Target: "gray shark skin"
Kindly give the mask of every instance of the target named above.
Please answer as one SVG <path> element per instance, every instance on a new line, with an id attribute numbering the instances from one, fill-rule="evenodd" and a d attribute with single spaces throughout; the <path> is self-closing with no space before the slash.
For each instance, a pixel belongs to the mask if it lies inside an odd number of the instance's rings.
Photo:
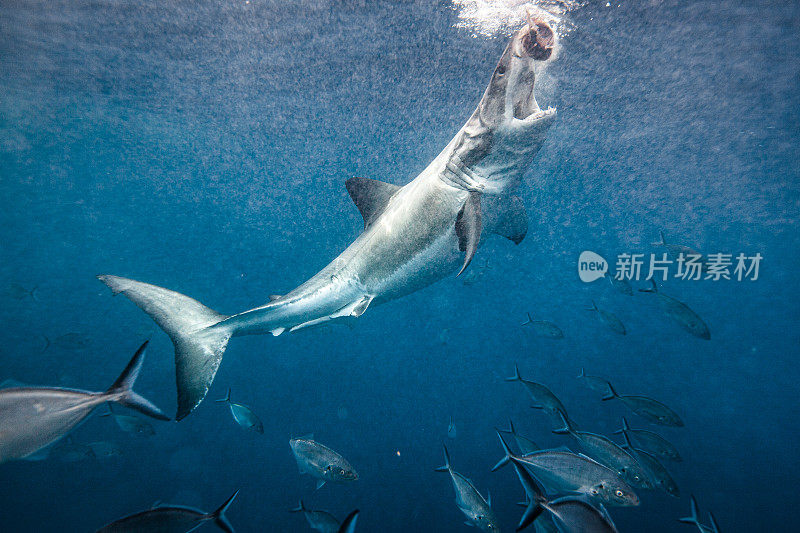
<path id="1" fill-rule="evenodd" d="M 177 420 L 187 416 L 204 398 L 214 378 L 230 337 L 270 333 L 275 336 L 332 320 L 361 316 L 370 305 L 390 301 L 415 291 L 466 268 L 486 234 L 496 233 L 519 244 L 527 232 L 527 218 L 521 200 L 514 194 L 543 143 L 556 115 L 555 109 L 541 110 L 533 94 L 536 70 L 550 56 L 555 38 L 552 29 L 543 21 L 531 20 L 513 35 L 476 110 L 444 150 L 411 182 L 402 187 L 363 178 L 352 178 L 345 184 L 364 219 L 364 230 L 349 247 L 313 277 L 285 295 L 272 297 L 268 304 L 230 316 L 222 315 L 182 294 L 134 280 L 107 275 L 97 277 L 115 292 L 124 294 L 146 312 L 169 334 L 175 346 L 178 403 Z"/>

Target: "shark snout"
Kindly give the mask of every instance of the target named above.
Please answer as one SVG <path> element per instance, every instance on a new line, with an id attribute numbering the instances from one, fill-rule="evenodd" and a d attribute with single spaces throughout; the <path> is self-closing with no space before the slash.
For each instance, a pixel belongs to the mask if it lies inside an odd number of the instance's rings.
<path id="1" fill-rule="evenodd" d="M 521 40 L 522 48 L 525 54 L 535 60 L 543 61 L 548 59 L 551 56 L 555 42 L 554 32 L 548 23 L 544 19 L 532 18 L 529 13 L 528 18 L 527 31 L 523 31 Z"/>

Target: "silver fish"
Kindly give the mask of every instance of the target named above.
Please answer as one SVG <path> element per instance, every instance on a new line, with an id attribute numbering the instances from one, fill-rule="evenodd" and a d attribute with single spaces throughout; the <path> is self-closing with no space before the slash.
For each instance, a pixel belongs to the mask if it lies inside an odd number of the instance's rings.
<path id="1" fill-rule="evenodd" d="M 587 310 L 596 312 L 601 322 L 607 326 L 612 331 L 621 335 L 626 335 L 626 329 L 623 323 L 612 313 L 598 308 L 593 299 L 592 302 L 592 307 Z"/>
<path id="2" fill-rule="evenodd" d="M 511 419 L 509 418 L 509 430 L 496 430 L 502 433 L 507 433 L 513 436 L 522 455 L 524 455 L 541 450 L 541 447 L 535 442 L 517 433 Z"/>
<path id="3" fill-rule="evenodd" d="M 682 256 L 685 261 L 694 260 L 699 264 L 701 273 L 707 270 L 707 262 L 704 256 L 699 252 L 690 247 L 684 245 L 669 243 L 666 240 L 663 231 L 660 231 L 659 234 L 661 241 L 651 243 L 655 246 L 662 246 L 666 248 L 669 255 L 674 261 L 678 261 Z"/>
<path id="4" fill-rule="evenodd" d="M 653 488 L 645 470 L 630 453 L 606 437 L 593 433 L 573 429 L 568 420 L 562 415 L 561 416 L 564 427 L 552 431 L 557 434 L 567 434 L 573 437 L 589 455 L 602 464 L 616 471 L 618 475 L 634 487 L 648 489 Z"/>
<path id="5" fill-rule="evenodd" d="M 320 488 L 328 481 L 346 482 L 358 480 L 358 475 L 354 468 L 338 453 L 323 445 L 314 441 L 312 437 L 291 439 L 289 443 L 301 474 L 306 473 L 318 479 L 316 489 Z"/>
<path id="6" fill-rule="evenodd" d="M 563 332 L 557 325 L 552 322 L 544 320 L 534 320 L 528 312 L 527 314 L 527 320 L 521 325 L 524 326 L 530 325 L 537 336 L 546 338 L 557 339 L 562 339 L 564 336 Z"/>
<path id="7" fill-rule="evenodd" d="M 19 283 L 13 282 L 6 287 L 5 294 L 10 297 L 16 300 L 22 300 L 30 298 L 38 302 L 38 286 L 34 286 L 32 289 L 28 289 Z"/>
<path id="8" fill-rule="evenodd" d="M 506 456 L 498 462 L 492 470 L 496 470 L 509 462 L 512 457 L 531 467 L 537 477 L 541 478 L 548 484 L 565 491 L 582 493 L 591 498 L 596 498 L 612 505 L 625 506 L 634 506 L 639 504 L 639 499 L 632 487 L 618 477 L 616 472 L 586 456 L 566 451 L 554 450 L 539 451 L 522 456 L 513 456 L 506 447 Z"/>
<path id="9" fill-rule="evenodd" d="M 680 492 L 679 487 L 665 467 L 653 456 L 645 451 L 634 448 L 626 436 L 626 447 L 642 466 L 645 470 L 653 485 L 661 489 L 668 494 L 675 497 L 680 497 Z"/>
<path id="10" fill-rule="evenodd" d="M 720 531 L 713 513 L 709 512 L 709 526 L 704 525 L 699 522 L 697 505 L 695 497 L 692 494 L 690 499 L 691 511 L 691 515 L 688 517 L 679 518 L 679 522 L 695 525 L 701 533 L 718 533 Z"/>
<path id="11" fill-rule="evenodd" d="M 582 368 L 578 378 L 582 380 L 587 387 L 605 396 L 611 394 L 610 383 L 603 378 L 597 376 L 587 375 L 584 368 Z"/>
<path id="12" fill-rule="evenodd" d="M 651 280 L 652 284 L 652 288 L 648 289 L 639 289 L 640 292 L 653 293 L 658 299 L 659 303 L 667 316 L 671 318 L 681 326 L 685 330 L 697 337 L 706 340 L 710 340 L 710 331 L 708 327 L 699 315 L 682 302 L 674 298 L 659 292 L 655 281 Z"/>
<path id="13" fill-rule="evenodd" d="M 467 524 L 485 531 L 500 532 L 499 526 L 492 510 L 490 498 L 484 499 L 469 479 L 456 472 L 452 468 L 448 451 L 444 445 L 445 465 L 435 470 L 449 473 L 456 493 L 456 505 L 467 518 Z"/>
<path id="14" fill-rule="evenodd" d="M 480 245 L 491 234 L 498 234 L 516 243 L 523 241 L 529 225 L 523 202 L 516 194 L 525 174 L 546 140 L 547 131 L 556 118 L 555 108 L 541 109 L 535 99 L 535 76 L 554 48 L 556 35 L 545 20 L 533 20 L 512 35 L 474 112 L 448 145 L 411 183 L 401 186 L 364 178 L 351 178 L 344 184 L 364 219 L 364 231 L 342 253 L 318 273 L 288 293 L 258 307 L 231 315 L 222 315 L 187 296 L 149 284 L 110 275 L 97 276 L 115 293 L 122 293 L 151 316 L 170 337 L 175 346 L 179 420 L 186 416 L 203 400 L 215 376 L 231 337 L 268 333 L 275 336 L 332 321 L 360 317 L 372 306 L 402 297 L 453 274 L 459 275 L 468 267 Z"/>
<path id="15" fill-rule="evenodd" d="M 291 512 L 302 512 L 311 528 L 321 533 L 336 533 L 339 531 L 340 525 L 339 521 L 331 514 L 326 511 L 318 510 L 313 510 L 306 508 L 302 500 L 300 500 L 298 507 L 291 510 Z"/>
<path id="16" fill-rule="evenodd" d="M 146 341 L 137 351 L 120 376 L 106 392 L 91 392 L 59 388 L 13 388 L 0 390 L 0 463 L 13 459 L 23 458 L 52 443 L 64 436 L 100 405 L 107 402 L 115 402 L 160 420 L 170 420 L 154 404 L 131 390 L 140 372 L 147 343 Z"/>
<path id="17" fill-rule="evenodd" d="M 523 379 L 520 374 L 517 364 L 515 362 L 514 376 L 504 379 L 508 382 L 519 381 L 525 386 L 534 403 L 533 408 L 537 409 L 541 409 L 554 416 L 555 423 L 558 423 L 560 412 L 566 416 L 566 409 L 560 400 L 545 386 L 541 384 Z"/>
<path id="18" fill-rule="evenodd" d="M 679 415 L 662 403 L 649 397 L 632 395 L 619 395 L 609 381 L 609 394 L 602 399 L 605 401 L 616 399 L 620 400 L 630 409 L 635 413 L 653 423 L 665 426 L 681 427 L 685 426 Z"/>
<path id="19" fill-rule="evenodd" d="M 51 346 L 68 351 L 76 351 L 81 350 L 87 347 L 91 344 L 91 338 L 83 334 L 75 332 L 69 332 L 71 333 L 64 334 L 52 340 L 45 336 L 43 336 L 45 343 L 45 345 L 41 352 L 47 351 Z"/>
<path id="20" fill-rule="evenodd" d="M 505 454 L 504 462 L 511 462 L 526 494 L 526 509 L 516 530 L 520 531 L 535 521 L 540 522 L 542 513 L 545 509 L 558 525 L 557 531 L 571 533 L 616 533 L 616 528 L 602 505 L 595 506 L 581 499 L 573 497 L 560 498 L 555 500 L 549 500 L 542 485 L 536 479 L 526 468 L 524 458 L 513 454 L 505 441 L 498 431 L 498 436 L 503 446 Z"/>
<path id="21" fill-rule="evenodd" d="M 625 431 L 632 442 L 638 443 L 641 448 L 657 457 L 677 462 L 681 462 L 682 458 L 676 448 L 668 441 L 659 435 L 649 430 L 637 429 L 631 429 L 623 416 L 622 423 L 622 429 L 615 431 L 615 434 L 619 434 Z"/>
<path id="22" fill-rule="evenodd" d="M 112 417 L 119 428 L 126 432 L 146 436 L 151 436 L 155 435 L 155 430 L 149 422 L 139 417 L 127 415 L 115 412 L 109 403 L 109 412 L 99 415 L 102 417 Z"/>
<path id="23" fill-rule="evenodd" d="M 220 529 L 228 533 L 234 533 L 234 529 L 224 514 L 239 492 L 238 489 L 228 500 L 212 513 L 208 513 L 194 508 L 181 506 L 163 506 L 157 507 L 121 518 L 99 529 L 96 533 L 187 533 L 207 523 L 211 522 Z"/>
<path id="24" fill-rule="evenodd" d="M 264 432 L 263 425 L 257 415 L 248 407 L 244 405 L 232 402 L 230 398 L 231 390 L 229 387 L 226 397 L 215 401 L 220 402 L 227 402 L 230 408 L 231 413 L 234 419 L 241 427 L 255 431 L 261 434 Z"/>
<path id="25" fill-rule="evenodd" d="M 457 429 L 454 421 L 452 417 L 451 416 L 449 422 L 448 427 L 447 434 L 450 439 L 456 439 L 457 435 Z"/>

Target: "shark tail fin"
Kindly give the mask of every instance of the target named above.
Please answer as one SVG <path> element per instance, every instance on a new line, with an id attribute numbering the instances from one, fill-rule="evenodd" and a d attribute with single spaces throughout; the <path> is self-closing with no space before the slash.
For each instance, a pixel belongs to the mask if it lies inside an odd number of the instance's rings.
<path id="1" fill-rule="evenodd" d="M 117 379 L 105 393 L 109 401 L 116 402 L 127 407 L 138 411 L 153 418 L 163 420 L 171 420 L 160 409 L 147 399 L 133 391 L 133 386 L 140 372 L 144 359 L 146 349 L 149 341 L 145 341 L 136 352 L 126 367 Z"/>
<path id="2" fill-rule="evenodd" d="M 700 525 L 697 512 L 697 506 L 695 497 L 692 495 L 690 499 L 691 513 L 690 517 L 683 517 L 678 520 L 683 523 L 693 524 L 699 527 Z"/>
<path id="3" fill-rule="evenodd" d="M 116 294 L 123 293 L 154 320 L 170 337 L 175 347 L 175 356 L 178 405 L 176 420 L 180 420 L 189 414 L 204 398 L 214 378 L 229 340 L 233 332 L 232 328 L 217 325 L 228 317 L 208 308 L 191 298 L 170 290 L 129 279 L 107 275 L 102 275 L 97 277 Z"/>
<path id="4" fill-rule="evenodd" d="M 445 465 L 437 468 L 434 470 L 438 472 L 443 472 L 448 471 L 451 469 L 450 458 L 446 445 L 443 444 L 443 447 L 445 459 Z"/>
<path id="5" fill-rule="evenodd" d="M 240 490 L 236 490 L 222 505 L 211 514 L 211 517 L 216 525 L 221 529 L 227 533 L 234 533 L 234 528 L 228 520 L 225 514 L 231 504 L 238 494 Z"/>
<path id="6" fill-rule="evenodd" d="M 505 381 L 509 382 L 516 381 L 522 381 L 522 379 L 520 375 L 517 363 L 515 361 L 514 368 L 514 375 L 505 379 Z"/>

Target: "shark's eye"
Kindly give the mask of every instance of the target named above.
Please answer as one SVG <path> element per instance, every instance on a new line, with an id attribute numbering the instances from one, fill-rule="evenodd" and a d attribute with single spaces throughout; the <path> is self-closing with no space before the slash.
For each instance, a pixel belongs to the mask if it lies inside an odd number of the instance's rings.
<path id="1" fill-rule="evenodd" d="M 506 69 L 505 65 L 501 64 L 498 67 L 496 73 L 497 71 L 498 76 L 501 76 L 505 74 Z"/>

